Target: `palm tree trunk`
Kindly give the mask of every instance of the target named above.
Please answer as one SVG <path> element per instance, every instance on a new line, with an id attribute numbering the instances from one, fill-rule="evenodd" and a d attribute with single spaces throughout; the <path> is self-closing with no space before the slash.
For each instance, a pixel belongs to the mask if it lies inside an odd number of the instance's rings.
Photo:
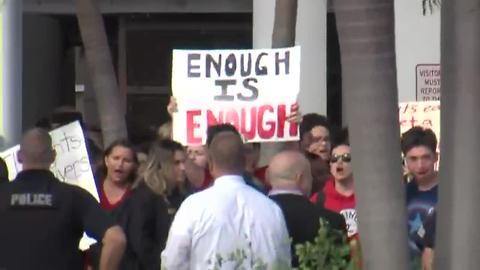
<path id="1" fill-rule="evenodd" d="M 98 8 L 96 0 L 75 0 L 77 11 L 77 17 L 86 55 L 87 65 L 96 96 L 102 129 L 103 142 L 106 147 L 117 138 L 127 138 L 127 133 L 125 119 L 125 111 L 121 105 L 121 101 L 107 38 L 102 16 Z"/>
<path id="2" fill-rule="evenodd" d="M 364 268 L 370 270 L 403 270 L 408 269 L 407 234 L 405 194 L 404 187 L 402 182 L 396 72 L 394 26 L 394 0 L 334 0 L 333 3 L 336 14 L 341 56 L 343 93 L 353 157 L 353 167 L 360 239 Z"/>
<path id="3" fill-rule="evenodd" d="M 441 147 L 442 155 L 440 168 L 439 201 L 438 205 L 436 245 L 434 259 L 435 269 L 478 269 L 480 264 L 480 233 L 478 229 L 480 222 L 480 216 L 477 209 L 480 186 L 478 167 L 480 163 L 480 128 L 478 118 L 480 114 L 480 92 L 478 88 L 480 84 L 480 77 L 478 73 L 480 69 L 480 1 L 462 0 L 443 0 L 442 4 L 441 25 L 441 67 L 442 71 L 441 82 Z"/>
<path id="4" fill-rule="evenodd" d="M 275 10 L 274 25 L 273 33 L 272 38 L 272 48 L 281 48 L 294 46 L 295 44 L 296 21 L 297 15 L 298 0 L 276 0 Z"/>

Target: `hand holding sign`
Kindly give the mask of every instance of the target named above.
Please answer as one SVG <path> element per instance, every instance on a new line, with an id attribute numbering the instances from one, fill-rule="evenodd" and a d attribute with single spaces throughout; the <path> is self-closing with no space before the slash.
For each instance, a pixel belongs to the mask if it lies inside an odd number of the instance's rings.
<path id="1" fill-rule="evenodd" d="M 287 116 L 287 121 L 295 123 L 300 124 L 301 120 L 302 120 L 302 116 L 298 102 L 293 103 L 290 110 L 290 115 Z"/>
<path id="2" fill-rule="evenodd" d="M 172 117 L 174 113 L 178 111 L 178 108 L 176 98 L 173 96 L 171 96 L 169 102 L 169 104 L 167 106 L 167 110 L 168 114 Z"/>

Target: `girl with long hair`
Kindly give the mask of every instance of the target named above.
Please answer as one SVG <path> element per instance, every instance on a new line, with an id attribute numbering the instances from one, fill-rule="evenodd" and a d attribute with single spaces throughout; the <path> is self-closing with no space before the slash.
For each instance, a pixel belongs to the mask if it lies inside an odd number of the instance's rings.
<path id="1" fill-rule="evenodd" d="M 141 174 L 137 179 L 133 187 L 133 192 L 128 201 L 128 223 L 126 227 L 127 238 L 129 242 L 129 248 L 127 248 L 127 256 L 130 258 L 135 258 L 135 266 L 130 266 L 130 269 L 160 269 L 160 253 L 163 249 L 165 245 L 168 233 L 171 218 L 187 194 L 186 192 L 187 188 L 184 164 L 186 156 L 184 149 L 179 143 L 166 139 L 164 140 L 156 141 L 151 145 L 145 166 Z"/>

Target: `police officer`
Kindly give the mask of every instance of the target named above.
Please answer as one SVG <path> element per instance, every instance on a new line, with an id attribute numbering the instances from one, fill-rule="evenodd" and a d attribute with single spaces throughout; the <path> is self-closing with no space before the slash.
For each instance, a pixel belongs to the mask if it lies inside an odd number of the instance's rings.
<path id="1" fill-rule="evenodd" d="M 116 269 L 122 257 L 126 243 L 125 236 L 122 230 L 100 207 L 94 198 L 87 192 L 81 188 L 60 182 L 48 169 L 55 159 L 55 154 L 49 134 L 44 129 L 36 128 L 27 132 L 23 137 L 18 154 L 18 160 L 23 166 L 23 171 L 19 173 L 15 180 L 2 186 L 0 190 L 0 270 L 46 269 L 51 270 L 77 270 L 83 269 L 83 260 L 78 245 L 84 230 L 90 236 L 103 243 L 103 248 L 101 254 L 100 269 Z"/>

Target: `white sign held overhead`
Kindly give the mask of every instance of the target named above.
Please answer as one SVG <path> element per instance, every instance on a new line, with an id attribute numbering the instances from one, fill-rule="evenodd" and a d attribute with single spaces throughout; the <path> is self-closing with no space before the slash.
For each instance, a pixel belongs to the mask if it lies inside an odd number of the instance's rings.
<path id="1" fill-rule="evenodd" d="M 246 50 L 173 50 L 172 85 L 172 90 L 178 105 L 178 110 L 173 116 L 173 138 L 185 145 L 195 145 L 204 144 L 206 140 L 206 129 L 211 125 L 227 123 L 234 125 L 247 141 L 254 142 L 277 141 L 289 141 L 298 139 L 298 123 L 287 122 L 287 118 L 291 112 L 291 108 L 296 102 L 300 87 L 300 46 L 290 48 Z"/>

